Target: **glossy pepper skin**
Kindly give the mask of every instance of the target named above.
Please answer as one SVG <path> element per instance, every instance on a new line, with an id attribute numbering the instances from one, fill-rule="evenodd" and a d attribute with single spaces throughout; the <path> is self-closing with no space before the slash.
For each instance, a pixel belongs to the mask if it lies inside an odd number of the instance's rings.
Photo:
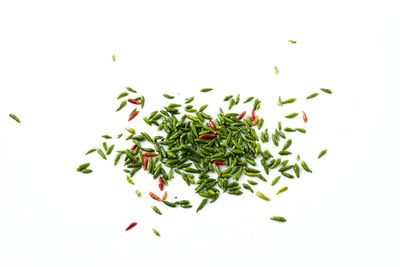
<path id="1" fill-rule="evenodd" d="M 162 177 L 160 177 L 158 183 L 160 191 L 163 191 L 164 185 Z"/>
<path id="2" fill-rule="evenodd" d="M 148 157 L 143 157 L 143 170 L 146 170 L 147 169 L 148 161 Z"/>
<path id="3" fill-rule="evenodd" d="M 209 139 L 214 138 L 217 136 L 214 134 L 203 134 L 198 137 L 201 139 Z"/>
<path id="4" fill-rule="evenodd" d="M 151 198 L 155 199 L 154 200 L 162 202 L 163 200 L 153 193 L 151 191 L 149 194 Z"/>
<path id="5" fill-rule="evenodd" d="M 133 99 L 128 99 L 128 103 L 129 102 L 133 104 L 139 105 L 142 103 L 140 101 Z"/>
<path id="6" fill-rule="evenodd" d="M 305 112 L 303 111 L 302 110 L 303 115 L 303 119 L 304 123 L 307 123 L 308 119 Z"/>
<path id="7" fill-rule="evenodd" d="M 240 120 L 245 116 L 246 112 L 245 110 L 244 112 L 243 112 L 239 115 L 237 119 Z"/>
<path id="8" fill-rule="evenodd" d="M 138 109 L 137 111 L 133 112 L 131 116 L 129 117 L 128 121 L 130 121 L 136 117 L 139 113 Z"/>
<path id="9" fill-rule="evenodd" d="M 255 110 L 253 109 L 251 113 L 251 121 L 254 121 L 255 117 Z"/>
<path id="10" fill-rule="evenodd" d="M 137 222 L 134 222 L 130 224 L 126 229 L 126 231 L 130 230 L 131 229 L 137 225 Z"/>
<path id="11" fill-rule="evenodd" d="M 224 162 L 219 161 L 215 161 L 213 162 L 217 165 L 226 165 L 226 163 Z"/>
<path id="12" fill-rule="evenodd" d="M 167 195 L 167 191 L 165 191 L 164 196 L 163 194 L 162 201 L 164 201 L 166 199 Z"/>
<path id="13" fill-rule="evenodd" d="M 209 120 L 209 124 L 208 122 L 210 128 L 214 130 L 215 131 L 216 131 L 216 127 L 213 121 L 211 120 Z"/>
<path id="14" fill-rule="evenodd" d="M 145 152 L 141 154 L 143 155 L 141 156 L 146 157 L 155 157 L 159 155 L 156 153 L 149 152 Z"/>

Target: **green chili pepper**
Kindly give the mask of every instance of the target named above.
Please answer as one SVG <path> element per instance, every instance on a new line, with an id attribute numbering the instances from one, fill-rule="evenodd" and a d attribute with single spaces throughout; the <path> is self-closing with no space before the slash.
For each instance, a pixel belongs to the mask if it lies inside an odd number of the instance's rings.
<path id="1" fill-rule="evenodd" d="M 81 165 L 77 168 L 78 173 L 79 172 L 80 172 L 90 166 L 90 163 L 86 163 Z"/>
<path id="2" fill-rule="evenodd" d="M 270 199 L 262 193 L 259 191 L 258 192 L 257 190 L 256 195 L 262 199 L 267 200 L 265 201 L 270 201 Z"/>
<path id="3" fill-rule="evenodd" d="M 282 222 L 286 222 L 287 220 L 283 217 L 278 216 L 274 216 L 270 218 L 272 220 Z"/>
<path id="4" fill-rule="evenodd" d="M 153 211 L 160 215 L 162 215 L 161 211 L 155 206 L 152 206 Z"/>

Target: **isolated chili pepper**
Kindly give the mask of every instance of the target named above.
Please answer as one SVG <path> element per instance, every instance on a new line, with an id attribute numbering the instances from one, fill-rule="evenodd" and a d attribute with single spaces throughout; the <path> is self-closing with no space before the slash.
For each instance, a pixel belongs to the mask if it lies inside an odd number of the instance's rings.
<path id="1" fill-rule="evenodd" d="M 303 119 L 304 123 L 307 123 L 308 119 L 304 111 L 302 111 L 303 115 Z"/>
<path id="2" fill-rule="evenodd" d="M 201 139 L 209 139 L 214 138 L 217 136 L 214 134 L 203 134 L 198 137 Z"/>
<path id="3" fill-rule="evenodd" d="M 215 161 L 213 162 L 217 165 L 226 165 L 226 163 L 224 162 L 219 161 Z"/>
<path id="4" fill-rule="evenodd" d="M 209 124 L 208 122 L 210 128 L 211 128 L 215 131 L 216 131 L 216 127 L 213 121 L 211 120 L 209 120 Z"/>
<path id="5" fill-rule="evenodd" d="M 134 222 L 130 224 L 126 229 L 126 231 L 130 230 L 131 229 L 137 225 L 137 222 Z"/>
<path id="6" fill-rule="evenodd" d="M 155 200 L 162 202 L 163 200 L 153 193 L 151 191 L 149 194 L 151 198 L 153 198 Z"/>
<path id="7" fill-rule="evenodd" d="M 147 168 L 148 161 L 148 157 L 143 157 L 143 169 L 146 170 Z"/>
<path id="8" fill-rule="evenodd" d="M 139 105 L 142 103 L 140 101 L 133 99 L 128 99 L 128 103 L 129 102 L 133 104 Z"/>
<path id="9" fill-rule="evenodd" d="M 137 111 L 133 112 L 131 116 L 129 117 L 128 121 L 130 121 L 136 117 L 138 115 L 139 111 L 138 109 Z"/>
<path id="10" fill-rule="evenodd" d="M 160 191 L 163 191 L 164 185 L 162 177 L 160 177 L 158 183 Z"/>
<path id="11" fill-rule="evenodd" d="M 239 115 L 237 119 L 240 120 L 245 116 L 246 112 L 245 110 L 244 112 L 243 112 Z"/>
<path id="12" fill-rule="evenodd" d="M 149 152 L 145 152 L 141 154 L 143 155 L 141 156 L 148 157 L 155 157 L 159 155 L 156 153 Z"/>
<path id="13" fill-rule="evenodd" d="M 256 110 L 252 109 L 251 116 L 251 121 L 254 121 L 255 117 L 255 111 Z"/>

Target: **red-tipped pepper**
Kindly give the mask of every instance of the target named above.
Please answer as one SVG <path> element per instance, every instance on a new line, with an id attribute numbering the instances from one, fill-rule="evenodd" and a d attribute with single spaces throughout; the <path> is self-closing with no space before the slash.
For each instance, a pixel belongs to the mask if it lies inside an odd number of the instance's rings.
<path id="1" fill-rule="evenodd" d="M 251 121 L 254 121 L 255 117 L 255 110 L 253 109 L 251 113 Z"/>
<path id="2" fill-rule="evenodd" d="M 244 112 L 243 112 L 239 115 L 237 119 L 240 120 L 245 116 L 246 112 L 245 110 Z"/>
<path id="3" fill-rule="evenodd" d="M 143 169 L 146 170 L 147 168 L 148 161 L 148 157 L 143 157 Z"/>
<path id="4" fill-rule="evenodd" d="M 153 193 L 151 191 L 149 194 L 151 198 L 155 199 L 154 200 L 162 202 L 163 200 Z"/>
<path id="5" fill-rule="evenodd" d="M 164 185 L 162 177 L 160 177 L 158 183 L 160 191 L 163 191 Z"/>
<path id="6" fill-rule="evenodd" d="M 130 121 L 136 117 L 138 115 L 139 111 L 138 109 L 137 111 L 133 112 L 131 116 L 129 117 L 128 121 Z"/>
<path id="7" fill-rule="evenodd" d="M 132 151 L 136 149 L 137 148 L 137 144 L 134 144 L 132 148 L 131 149 Z"/>
<path id="8" fill-rule="evenodd" d="M 218 161 L 214 161 L 214 164 L 219 165 L 226 165 L 226 163 L 224 162 Z"/>
<path id="9" fill-rule="evenodd" d="M 134 222 L 130 224 L 126 229 L 126 231 L 130 230 L 131 229 L 137 225 L 137 222 Z"/>
<path id="10" fill-rule="evenodd" d="M 209 139 L 214 138 L 217 136 L 214 134 L 203 134 L 198 137 L 201 139 Z"/>
<path id="11" fill-rule="evenodd" d="M 209 124 L 208 122 L 210 128 L 214 130 L 215 131 L 216 131 L 216 127 L 213 121 L 211 120 L 209 120 Z"/>
<path id="12" fill-rule="evenodd" d="M 133 104 L 139 105 L 142 103 L 140 101 L 133 99 L 128 99 L 128 103 L 129 102 Z"/>
<path id="13" fill-rule="evenodd" d="M 141 154 L 143 155 L 141 156 L 146 157 L 155 157 L 159 155 L 156 153 L 149 152 L 145 152 Z"/>
<path id="14" fill-rule="evenodd" d="M 302 111 L 303 115 L 303 119 L 304 123 L 307 123 L 308 119 L 304 111 Z"/>

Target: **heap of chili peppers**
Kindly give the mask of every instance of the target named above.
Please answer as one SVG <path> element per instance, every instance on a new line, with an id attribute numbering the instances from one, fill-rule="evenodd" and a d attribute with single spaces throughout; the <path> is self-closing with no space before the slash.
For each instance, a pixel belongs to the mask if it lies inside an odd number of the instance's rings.
<path id="1" fill-rule="evenodd" d="M 281 121 L 273 131 L 269 132 L 268 128 L 262 129 L 264 121 L 257 113 L 261 106 L 261 101 L 250 96 L 243 103 L 253 102 L 250 116 L 245 117 L 247 111 L 226 113 L 220 108 L 219 113 L 214 117 L 204 112 L 208 105 L 201 106 L 198 110 L 189 105 L 185 107 L 186 114 L 181 114 L 179 108 L 183 105 L 172 103 L 160 110 L 155 110 L 142 119 L 150 126 L 155 126 L 160 131 L 164 131 L 166 135 L 151 136 L 144 132 L 137 134 L 133 128 L 126 128 L 130 135 L 124 139 L 134 144 L 130 149 L 118 150 L 114 162 L 115 166 L 122 160 L 123 171 L 128 174 L 127 179 L 129 183 L 134 184 L 131 178 L 141 169 L 153 176 L 158 182 L 159 191 L 163 191 L 170 181 L 178 174 L 189 187 L 194 187 L 194 191 L 203 199 L 195 211 L 199 212 L 207 203 L 213 203 L 224 193 L 235 195 L 241 195 L 245 189 L 254 194 L 253 186 L 257 186 L 259 182 L 268 183 L 264 175 L 269 175 L 272 170 L 276 169 L 280 175 L 272 181 L 271 186 L 276 185 L 282 176 L 290 179 L 299 178 L 302 171 L 312 172 L 306 162 L 297 155 L 297 160 L 291 162 L 288 156 L 294 154 L 289 150 L 292 143 L 290 135 L 303 134 L 307 131 L 303 128 L 283 127 Z M 156 201 L 164 204 L 169 207 L 192 208 L 190 200 L 167 201 L 167 190 L 161 197 L 150 191 L 149 196 Z M 106 159 L 114 146 L 110 147 L 104 142 L 104 153 L 100 147 L 89 150 L 87 154 L 97 151 L 102 158 Z M 229 101 L 229 110 L 240 102 L 240 94 L 235 99 L 230 95 L 225 97 L 223 101 Z M 262 145 L 272 144 L 281 148 L 277 155 L 273 155 L 268 149 L 263 149 Z M 143 107 L 145 100 L 143 95 L 134 99 L 127 99 L 129 103 Z M 278 107 L 295 102 L 295 97 L 283 101 L 279 96 Z M 135 119 L 140 112 L 135 108 L 128 116 L 128 121 Z M 78 171 L 85 173 L 91 173 L 87 169 L 89 162 L 78 167 Z M 270 198 L 258 190 L 255 195 L 270 202 Z M 296 118 L 298 113 L 292 113 L 284 117 L 289 121 Z M 285 186 L 276 191 L 278 195 L 289 188 Z M 152 206 L 153 210 L 160 215 L 162 214 L 158 207 Z M 126 100 L 119 105 L 118 111 L 126 106 Z M 119 95 L 118 99 L 125 97 L 129 94 L 125 92 Z M 307 124 L 307 116 L 303 110 L 303 121 Z M 134 222 L 128 226 L 127 231 L 138 224 Z M 189 97 L 185 104 L 191 103 L 195 97 Z M 137 93 L 134 89 L 127 87 L 128 92 Z M 260 158 L 261 168 L 257 167 L 257 158 Z M 314 93 L 306 99 L 314 98 L 319 93 Z M 165 94 L 166 98 L 173 100 L 174 96 Z M 328 89 L 320 90 L 326 93 L 333 93 Z M 328 150 L 324 150 L 318 156 L 322 157 Z M 242 181 L 243 175 L 248 177 L 246 181 Z M 211 91 L 211 88 L 206 88 L 203 92 Z M 144 147 L 148 143 L 153 147 Z M 140 192 L 136 191 L 139 197 Z"/>

